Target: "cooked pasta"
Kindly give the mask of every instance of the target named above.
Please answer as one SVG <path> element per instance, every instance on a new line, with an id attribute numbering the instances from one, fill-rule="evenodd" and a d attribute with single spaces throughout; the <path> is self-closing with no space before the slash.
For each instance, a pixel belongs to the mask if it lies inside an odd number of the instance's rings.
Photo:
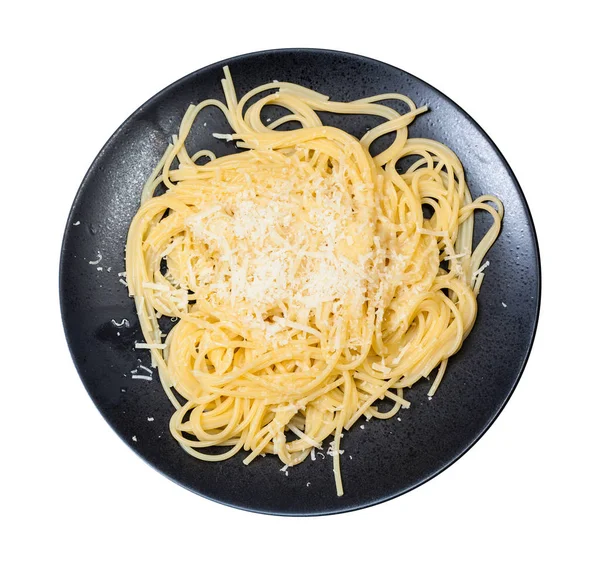
<path id="1" fill-rule="evenodd" d="M 457 352 L 476 321 L 478 292 L 484 277 L 482 260 L 499 233 L 503 211 L 501 202 L 490 194 L 472 200 L 459 159 L 449 148 L 433 140 L 408 137 L 408 124 L 428 109 L 399 94 L 383 94 L 344 103 L 292 83 L 274 82 L 257 87 L 238 100 L 228 67 L 222 82 L 226 103 L 213 99 L 189 107 L 174 138 L 142 191 L 141 205 L 130 226 L 126 252 L 127 280 L 146 342 L 137 346 L 149 348 L 165 391 L 175 408 L 170 424 L 171 434 L 190 455 L 209 462 L 227 459 L 245 450 L 245 465 L 264 454 L 275 454 L 286 466 L 296 466 L 324 444 L 333 461 L 337 494 L 344 494 L 340 467 L 341 437 L 361 417 L 387 419 L 409 405 L 404 390 L 437 369 L 428 396 L 439 388 L 450 356 Z M 245 150 L 220 157 L 205 149 L 191 155 L 184 143 L 200 113 L 211 105 L 223 112 L 233 133 L 213 133 Z M 323 124 L 317 112 L 373 115 L 384 120 L 359 140 L 343 130 Z M 480 209 L 490 213 L 493 225 L 473 250 L 474 211 Z M 390 132 L 395 137 L 385 150 L 373 156 L 368 152 L 374 141 Z M 288 113 L 271 123 L 262 119 L 266 105 L 280 106 Z M 176 318 L 176 323 L 167 335 L 160 329 L 161 317 Z M 382 103 L 393 99 L 407 107 L 403 114 Z M 288 121 L 298 125 L 297 129 L 279 129 Z M 384 398 L 391 402 L 391 409 L 379 409 Z M 400 160 L 411 164 L 400 170 Z"/>

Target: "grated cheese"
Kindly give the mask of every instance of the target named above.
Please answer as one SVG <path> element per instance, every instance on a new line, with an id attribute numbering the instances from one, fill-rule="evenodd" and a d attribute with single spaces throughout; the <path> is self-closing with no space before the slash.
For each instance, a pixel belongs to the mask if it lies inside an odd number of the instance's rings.
<path id="1" fill-rule="evenodd" d="M 190 281 L 199 286 L 208 303 L 217 308 L 235 309 L 242 323 L 249 328 L 262 330 L 270 342 L 284 345 L 299 331 L 322 338 L 320 331 L 308 323 L 312 316 L 302 316 L 330 301 L 333 305 L 334 328 L 338 320 L 342 304 L 351 306 L 358 313 L 369 292 L 391 284 L 384 281 L 386 248 L 379 244 L 376 260 L 371 244 L 375 223 L 357 223 L 357 205 L 348 194 L 362 189 L 349 187 L 345 172 L 347 167 L 342 161 L 333 165 L 331 171 L 324 172 L 314 169 L 294 154 L 286 158 L 284 167 L 278 162 L 267 168 L 221 172 L 221 179 L 212 181 L 219 186 L 236 187 L 235 191 L 224 192 L 219 202 L 211 202 L 210 195 L 200 211 L 186 219 L 186 225 L 200 251 L 194 264 L 182 265 L 178 278 Z M 283 303 L 293 316 L 271 317 L 270 312 Z M 332 347 L 340 348 L 342 339 L 341 332 L 335 334 Z M 359 244 L 355 246 L 352 234 L 364 234 Z M 378 304 L 383 302 L 384 290 L 377 297 Z M 218 138 L 228 139 L 231 135 L 213 134 Z M 260 194 L 256 193 L 255 186 L 261 186 Z"/>
<path id="2" fill-rule="evenodd" d="M 95 265 L 99 264 L 102 259 L 102 255 L 98 250 L 97 255 L 97 259 L 93 261 L 92 261 L 87 262 L 91 265 Z"/>
<path id="3" fill-rule="evenodd" d="M 447 255 L 443 258 L 441 259 L 444 261 L 454 260 L 462 258 L 467 256 L 467 254 L 465 253 L 461 253 L 459 254 Z"/>
<path id="4" fill-rule="evenodd" d="M 385 365 L 377 363 L 373 363 L 371 366 L 373 370 L 383 373 L 385 375 L 389 374 L 392 370 L 391 368 L 385 366 Z"/>
<path id="5" fill-rule="evenodd" d="M 152 348 L 160 349 L 164 349 L 166 348 L 166 344 L 160 343 L 136 343 L 134 348 L 141 349 L 154 349 Z"/>
<path id="6" fill-rule="evenodd" d="M 472 278 L 476 278 L 479 274 L 483 273 L 483 272 L 490 264 L 489 260 L 488 262 L 487 260 L 480 268 L 473 273 Z"/>
<path id="7" fill-rule="evenodd" d="M 133 379 L 141 380 L 152 381 L 152 376 L 141 374 L 134 373 L 131 377 Z"/>
<path id="8" fill-rule="evenodd" d="M 332 456 L 340 455 L 344 454 L 345 451 L 340 449 L 341 450 L 335 450 L 331 445 L 327 450 L 327 455 Z"/>
<path id="9" fill-rule="evenodd" d="M 233 136 L 231 134 L 227 134 L 213 133 L 213 137 L 217 139 L 221 139 L 227 141 L 231 141 L 233 140 Z"/>

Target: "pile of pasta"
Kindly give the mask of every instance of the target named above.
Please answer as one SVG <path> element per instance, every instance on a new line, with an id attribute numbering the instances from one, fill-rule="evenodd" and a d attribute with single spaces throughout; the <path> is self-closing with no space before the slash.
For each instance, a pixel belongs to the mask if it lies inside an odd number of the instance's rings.
<path id="1" fill-rule="evenodd" d="M 501 202 L 490 194 L 472 200 L 459 159 L 449 148 L 433 140 L 408 137 L 408 125 L 426 109 L 402 94 L 388 93 L 350 102 L 333 102 L 326 96 L 295 84 L 276 81 L 256 87 L 238 101 L 229 69 L 225 68 L 222 84 L 226 103 L 213 99 L 189 107 L 174 138 L 142 191 L 141 205 L 130 226 L 126 251 L 127 280 L 146 342 L 137 346 L 148 348 L 174 410 L 169 429 L 182 448 L 194 457 L 207 461 L 225 460 L 244 450 L 246 465 L 260 455 L 274 454 L 287 466 L 295 466 L 323 446 L 332 457 L 337 494 L 343 494 L 340 460 L 342 434 L 361 417 L 387 419 L 410 405 L 403 392 L 424 377 L 434 376 L 428 395 L 432 397 L 441 383 L 449 358 L 458 351 L 476 321 L 478 292 L 484 277 L 484 257 L 499 233 L 503 211 Z M 202 111 L 211 105 L 222 111 L 233 133 L 213 133 L 243 149 L 219 158 L 206 149 L 190 155 L 185 141 Z M 340 129 L 323 124 L 317 112 L 379 116 L 382 122 L 359 139 Z M 492 216 L 491 228 L 473 249 L 474 211 L 483 210 Z M 390 132 L 394 139 L 384 151 L 371 156 L 372 142 Z M 287 113 L 277 120 L 265 121 L 263 109 L 270 104 L 284 108 Z M 178 321 L 166 335 L 161 328 L 161 317 Z M 405 105 L 404 114 L 382 103 L 393 99 Z"/>

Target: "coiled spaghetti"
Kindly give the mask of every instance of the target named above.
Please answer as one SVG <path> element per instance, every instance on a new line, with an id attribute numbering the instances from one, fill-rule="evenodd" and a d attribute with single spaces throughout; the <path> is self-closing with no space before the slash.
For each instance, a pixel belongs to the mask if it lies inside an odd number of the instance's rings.
<path id="1" fill-rule="evenodd" d="M 286 466 L 297 465 L 332 435 L 330 446 L 338 495 L 343 493 L 340 469 L 341 434 L 362 416 L 387 419 L 409 404 L 402 392 L 438 368 L 428 395 L 432 396 L 440 385 L 449 357 L 458 351 L 474 323 L 477 310 L 476 296 L 484 276 L 482 260 L 499 233 L 503 209 L 499 200 L 489 194 L 472 201 L 459 159 L 447 147 L 433 140 L 408 138 L 408 124 L 425 109 L 401 94 L 383 94 L 347 103 L 329 101 L 327 97 L 295 84 L 274 82 L 260 86 L 238 100 L 228 68 L 222 82 L 226 103 L 211 99 L 189 107 L 175 137 L 143 189 L 140 208 L 130 225 L 126 253 L 128 287 L 135 300 L 141 328 L 164 388 L 175 409 L 170 425 L 171 434 L 191 456 L 208 461 L 224 460 L 246 450 L 245 465 L 261 454 L 276 454 Z M 184 143 L 197 116 L 209 105 L 221 109 L 234 134 L 216 134 L 247 150 L 218 158 L 208 150 L 189 155 Z M 375 115 L 385 120 L 359 140 L 342 130 L 322 124 L 317 111 Z M 473 251 L 473 212 L 479 208 L 492 215 L 493 225 Z M 269 124 L 260 115 L 266 104 L 280 106 L 290 112 Z M 373 141 L 391 132 L 395 141 L 375 157 L 368 152 Z M 165 338 L 159 320 L 163 315 L 178 321 Z M 403 102 L 409 110 L 402 114 L 380 102 L 395 99 Z M 379 411 L 376 403 L 386 397 L 393 405 L 388 411 Z M 300 123 L 296 130 L 277 130 L 286 122 Z M 398 170 L 403 157 L 413 162 L 402 174 Z"/>

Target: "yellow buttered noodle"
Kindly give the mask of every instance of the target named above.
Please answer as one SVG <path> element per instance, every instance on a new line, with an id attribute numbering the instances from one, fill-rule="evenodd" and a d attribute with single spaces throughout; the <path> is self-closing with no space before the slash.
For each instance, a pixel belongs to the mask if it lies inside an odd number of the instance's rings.
<path id="1" fill-rule="evenodd" d="M 127 278 L 145 340 L 139 347 L 150 349 L 165 391 L 175 408 L 170 424 L 171 434 L 190 455 L 209 462 L 226 459 L 245 449 L 245 465 L 261 454 L 276 454 L 286 466 L 298 465 L 333 436 L 326 450 L 333 458 L 337 494 L 343 494 L 340 466 L 340 437 L 361 417 L 387 419 L 409 404 L 402 391 L 438 368 L 428 396 L 432 396 L 440 384 L 450 355 L 456 353 L 475 322 L 478 290 L 484 278 L 482 260 L 499 233 L 503 211 L 501 202 L 489 194 L 472 201 L 459 159 L 449 148 L 433 140 L 408 138 L 408 127 L 414 118 L 427 110 L 401 94 L 383 94 L 347 103 L 330 101 L 326 96 L 292 83 L 274 82 L 255 88 L 238 101 L 228 69 L 222 82 L 226 103 L 212 99 L 189 107 L 175 137 L 142 191 L 141 205 L 130 226 L 126 252 Z M 221 109 L 234 133 L 213 135 L 235 142 L 244 151 L 218 158 L 207 149 L 190 156 L 184 143 L 197 116 L 209 105 Z M 384 120 L 359 140 L 340 129 L 323 125 L 316 111 L 377 116 Z M 477 208 L 489 212 L 494 222 L 473 251 L 473 213 Z M 290 113 L 272 122 L 262 120 L 261 111 L 267 104 L 282 107 Z M 395 140 L 382 152 L 372 157 L 368 149 L 381 135 L 392 133 Z M 404 115 L 380 102 L 386 100 L 401 100 L 409 109 Z M 161 316 L 179 319 L 167 336 L 160 329 Z M 378 411 L 377 402 L 386 398 L 394 404 L 389 411 Z M 402 174 L 396 166 L 403 157 L 413 162 Z M 298 129 L 283 131 L 277 128 L 290 121 L 300 125 Z M 167 192 L 154 196 L 158 186 L 164 186 Z"/>

